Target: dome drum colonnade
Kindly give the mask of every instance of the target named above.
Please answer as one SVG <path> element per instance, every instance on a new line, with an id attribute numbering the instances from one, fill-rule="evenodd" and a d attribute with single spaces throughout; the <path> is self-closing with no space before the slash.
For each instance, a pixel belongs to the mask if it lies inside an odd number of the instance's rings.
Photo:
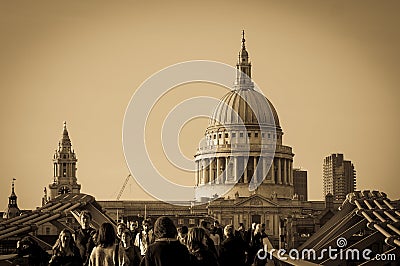
<path id="1" fill-rule="evenodd" d="M 282 145 L 282 131 L 277 113 L 271 102 L 263 95 L 254 89 L 254 84 L 251 79 L 251 65 L 245 45 L 245 38 L 243 33 L 242 46 L 237 65 L 237 75 L 233 89 L 222 98 L 213 115 L 206 130 L 204 143 L 200 146 L 195 156 L 196 167 L 195 176 L 196 187 L 208 184 L 215 185 L 238 183 L 232 191 L 224 196 L 229 196 L 238 193 L 242 196 L 249 196 L 248 184 L 253 178 L 257 183 L 263 181 L 257 190 L 267 196 L 275 194 L 283 198 L 291 198 L 293 194 L 293 157 L 292 148 Z"/>

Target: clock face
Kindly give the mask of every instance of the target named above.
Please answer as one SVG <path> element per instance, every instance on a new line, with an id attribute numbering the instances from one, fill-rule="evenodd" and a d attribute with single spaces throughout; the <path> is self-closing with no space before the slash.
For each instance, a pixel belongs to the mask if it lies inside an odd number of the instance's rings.
<path id="1" fill-rule="evenodd" d="M 68 187 L 64 186 L 60 188 L 58 192 L 59 195 L 64 194 L 70 193 L 70 189 Z"/>

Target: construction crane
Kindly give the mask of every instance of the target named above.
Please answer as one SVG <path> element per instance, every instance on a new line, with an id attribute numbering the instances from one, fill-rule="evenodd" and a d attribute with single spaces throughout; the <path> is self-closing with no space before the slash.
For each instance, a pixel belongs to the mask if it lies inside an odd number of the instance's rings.
<path id="1" fill-rule="evenodd" d="M 118 194 L 116 198 L 117 201 L 119 201 L 121 196 L 122 196 L 123 191 L 124 191 L 129 180 L 131 176 L 131 174 L 128 174 L 128 175 L 125 180 L 121 189 Z M 119 221 L 119 210 L 117 207 L 116 214 L 117 218 L 116 220 L 118 224 Z"/>
<path id="2" fill-rule="evenodd" d="M 121 189 L 118 194 L 116 198 L 117 202 L 119 200 L 122 195 L 123 191 L 124 191 L 129 180 L 131 176 L 131 174 L 129 174 L 126 178 Z"/>

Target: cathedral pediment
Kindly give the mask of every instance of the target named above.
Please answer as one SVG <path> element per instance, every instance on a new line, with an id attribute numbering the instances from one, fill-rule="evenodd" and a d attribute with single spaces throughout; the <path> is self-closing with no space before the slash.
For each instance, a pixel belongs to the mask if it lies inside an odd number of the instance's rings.
<path id="1" fill-rule="evenodd" d="M 238 199 L 238 201 L 234 204 L 236 208 L 237 207 L 277 207 L 279 206 L 277 203 L 270 200 L 260 195 L 255 194 L 257 195 L 252 195 L 249 197 L 242 199 Z"/>

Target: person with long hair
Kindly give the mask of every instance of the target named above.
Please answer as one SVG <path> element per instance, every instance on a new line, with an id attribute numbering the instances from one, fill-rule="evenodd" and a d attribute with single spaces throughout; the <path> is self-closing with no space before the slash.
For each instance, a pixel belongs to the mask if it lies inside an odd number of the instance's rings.
<path id="1" fill-rule="evenodd" d="M 119 259 L 118 253 L 119 247 L 116 243 L 116 235 L 114 227 L 111 223 L 105 222 L 100 227 L 97 236 L 97 246 L 93 248 L 92 252 L 90 256 L 89 263 L 90 266 L 125 266 L 129 265 L 129 260 L 126 255 Z"/>
<path id="2" fill-rule="evenodd" d="M 207 246 L 207 238 L 206 231 L 202 227 L 190 228 L 187 239 L 187 246 L 189 251 L 191 255 L 191 259 L 192 265 L 197 266 L 219 266 L 218 261 L 215 253 L 210 250 Z"/>
<path id="3" fill-rule="evenodd" d="M 154 234 L 156 239 L 154 243 L 148 246 L 147 252 L 141 262 L 140 266 L 190 266 L 190 257 L 189 253 L 187 249 L 177 238 L 177 231 L 176 227 L 171 219 L 167 217 L 163 216 L 157 219 L 154 225 Z"/>
<path id="4" fill-rule="evenodd" d="M 66 266 L 83 265 L 83 262 L 79 252 L 79 250 L 76 246 L 74 241 L 72 237 L 72 232 L 67 229 L 63 229 L 60 233 L 58 238 L 53 248 L 53 254 L 49 263 L 50 266 Z"/>

